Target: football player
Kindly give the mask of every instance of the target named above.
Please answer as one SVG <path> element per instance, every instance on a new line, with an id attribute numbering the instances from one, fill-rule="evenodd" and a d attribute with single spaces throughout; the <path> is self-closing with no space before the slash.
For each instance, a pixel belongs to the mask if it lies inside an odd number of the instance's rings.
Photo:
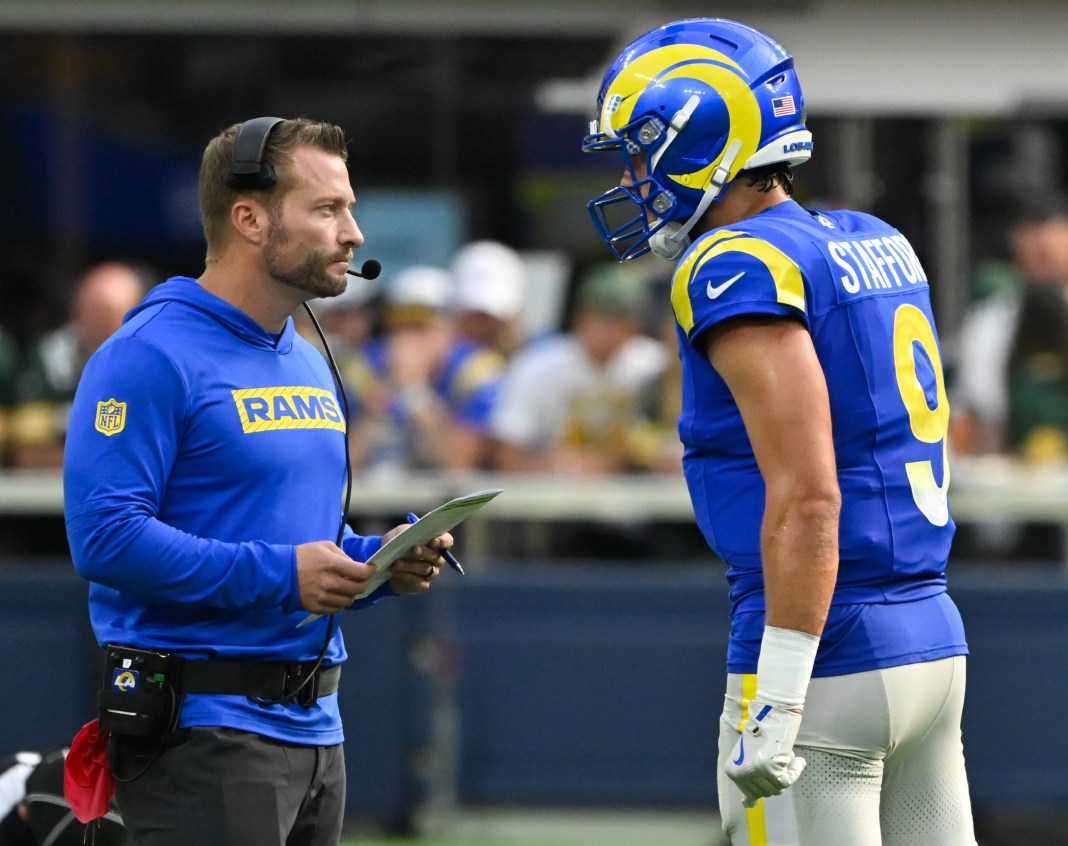
<path id="1" fill-rule="evenodd" d="M 679 429 L 685 449 L 684 470 L 699 528 L 726 565 L 732 608 L 727 690 L 719 748 L 719 799 L 724 828 L 735 846 L 776 843 L 820 846 L 972 846 L 975 842 L 960 731 L 967 647 L 961 618 L 946 589 L 946 563 L 955 527 L 948 508 L 947 428 L 949 411 L 926 273 L 906 238 L 889 224 L 865 212 L 806 210 L 791 199 L 794 169 L 813 153 L 804 99 L 791 56 L 775 40 L 738 22 L 694 18 L 662 26 L 631 43 L 609 67 L 600 88 L 596 116 L 583 148 L 621 155 L 622 182 L 588 204 L 595 224 L 614 256 L 625 261 L 650 251 L 676 264 L 671 295 L 683 368 L 684 397 Z"/>

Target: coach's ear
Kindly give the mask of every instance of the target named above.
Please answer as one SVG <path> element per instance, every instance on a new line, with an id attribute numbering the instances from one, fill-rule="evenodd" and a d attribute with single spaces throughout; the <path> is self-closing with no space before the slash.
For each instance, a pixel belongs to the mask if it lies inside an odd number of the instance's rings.
<path id="1" fill-rule="evenodd" d="M 266 242 L 267 233 L 270 223 L 266 208 L 260 203 L 250 197 L 240 196 L 231 207 L 230 216 L 231 223 L 237 235 L 251 244 L 260 245 Z"/>

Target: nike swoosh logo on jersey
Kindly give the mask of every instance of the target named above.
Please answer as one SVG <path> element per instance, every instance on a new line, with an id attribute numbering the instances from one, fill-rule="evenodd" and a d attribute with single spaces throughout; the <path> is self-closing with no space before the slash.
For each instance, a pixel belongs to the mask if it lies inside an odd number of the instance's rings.
<path id="1" fill-rule="evenodd" d="M 716 299 L 732 285 L 745 275 L 745 271 L 743 271 L 717 286 L 714 286 L 711 281 L 708 282 L 706 291 L 707 295 L 710 299 Z"/>
<path id="2" fill-rule="evenodd" d="M 739 754 L 737 758 L 732 762 L 736 765 L 740 766 L 744 759 L 744 738 L 739 739 Z"/>

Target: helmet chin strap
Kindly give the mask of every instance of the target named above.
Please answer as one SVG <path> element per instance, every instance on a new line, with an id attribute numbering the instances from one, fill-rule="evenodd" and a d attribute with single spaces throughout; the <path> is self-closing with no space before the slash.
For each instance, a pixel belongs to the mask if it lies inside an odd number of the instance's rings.
<path id="1" fill-rule="evenodd" d="M 716 168 L 694 212 L 685 223 L 670 221 L 661 226 L 649 239 L 648 243 L 651 251 L 660 258 L 670 261 L 677 260 L 691 244 L 689 233 L 711 204 L 719 195 L 730 178 L 730 171 L 741 147 L 741 141 L 735 138 L 730 143 L 720 163 Z"/>
<path id="2" fill-rule="evenodd" d="M 679 235 L 682 225 L 677 222 L 666 222 L 648 240 L 649 247 L 652 253 L 658 257 L 667 261 L 677 261 L 690 245 L 691 242 L 687 234 Z"/>

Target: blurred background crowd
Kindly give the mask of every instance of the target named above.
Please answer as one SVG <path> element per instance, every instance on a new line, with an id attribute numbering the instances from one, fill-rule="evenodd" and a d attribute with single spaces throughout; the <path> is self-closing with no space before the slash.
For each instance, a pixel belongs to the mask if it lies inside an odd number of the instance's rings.
<path id="1" fill-rule="evenodd" d="M 674 421 L 677 416 L 676 371 L 668 348 L 658 336 L 670 317 L 666 286 L 649 265 L 594 264 L 582 274 L 557 320 L 547 327 L 531 328 L 520 321 L 529 294 L 525 263 L 513 247 L 484 239 L 464 245 L 447 266 L 413 265 L 381 279 L 381 286 L 355 279 L 344 296 L 317 303 L 347 389 L 352 423 L 350 440 L 353 468 L 373 474 L 406 473 L 417 470 L 539 472 L 582 474 L 678 469 L 680 452 L 675 446 Z"/>
<path id="2" fill-rule="evenodd" d="M 82 364 L 147 288 L 172 275 L 199 275 L 203 250 L 195 199 L 199 149 L 219 128 L 258 114 L 307 115 L 340 123 L 351 136 L 350 163 L 367 245 L 357 259 L 378 258 L 385 269 L 375 284 L 355 280 L 344 298 L 316 304 L 342 362 L 352 413 L 352 459 L 359 472 L 466 469 L 586 474 L 674 471 L 680 461 L 673 434 L 678 379 L 665 264 L 613 267 L 586 216 L 585 203 L 619 178 L 610 164 L 579 150 L 604 59 L 664 16 L 638 2 L 551 3 L 541 10 L 460 0 L 367 7 L 323 0 L 295 7 L 281 2 L 76 3 L 7 2 L 0 17 L 0 150 L 7 164 L 0 204 L 0 295 L 0 457 L 7 468 L 54 468 L 60 465 L 67 409 Z M 1068 458 L 1068 202 L 1068 96 L 1048 72 L 1060 13 L 1041 3 L 1020 10 L 1009 29 L 987 26 L 999 8 L 988 2 L 967 4 L 968 37 L 953 37 L 957 4 L 946 4 L 921 30 L 897 16 L 895 4 L 875 3 L 862 15 L 846 0 L 826 0 L 799 14 L 772 0 L 745 13 L 796 53 L 818 151 L 798 175 L 797 199 L 805 206 L 865 208 L 896 224 L 913 243 L 932 281 L 952 406 L 952 451 L 958 455 L 999 455 L 1059 466 Z M 888 25 L 903 33 L 901 56 L 865 35 Z M 980 60 L 996 42 L 1015 57 L 997 67 Z M 733 14 L 694 6 L 670 14 Z M 970 84 L 955 84 L 963 67 Z"/>
<path id="3" fill-rule="evenodd" d="M 501 242 L 482 240 L 464 245 L 446 266 L 415 264 L 372 281 L 353 279 L 344 296 L 310 303 L 339 367 L 350 411 L 350 448 L 353 470 L 378 475 L 443 470 L 593 473 L 676 470 L 681 456 L 674 430 L 678 404 L 677 358 L 673 355 L 667 283 L 650 264 L 601 264 L 588 267 L 572 292 L 561 291 L 562 311 L 552 325 L 532 330 L 520 320 L 528 295 L 527 271 L 519 252 Z M 71 402 L 84 364 L 158 279 L 145 267 L 115 260 L 95 264 L 76 280 L 64 323 L 19 341 L 12 334 L 0 337 L 0 381 L 4 398 L 2 430 L 8 466 L 19 468 L 60 468 Z M 321 344 L 310 318 L 301 311 L 297 326 L 312 342 Z"/>
<path id="4" fill-rule="evenodd" d="M 629 263 L 595 262 L 554 275 L 529 267 L 518 249 L 497 240 L 482 239 L 466 243 L 440 264 L 413 263 L 372 280 L 352 279 L 344 296 L 312 302 L 340 368 L 350 410 L 350 453 L 355 471 L 379 474 L 440 470 L 578 474 L 678 471 L 682 457 L 675 431 L 681 386 L 670 301 L 670 267 L 650 257 Z M 1068 461 L 1068 201 L 1058 192 L 1022 199 L 1004 207 L 1003 249 L 975 263 L 967 279 L 968 299 L 960 321 L 945 334 L 952 414 L 951 449 L 958 455 L 1005 454 L 1036 464 Z M 72 282 L 62 323 L 29 334 L 12 329 L 0 336 L 0 429 L 7 465 L 21 468 L 59 468 L 69 409 L 83 364 L 161 276 L 149 266 L 116 259 L 95 263 Z M 298 327 L 311 341 L 320 343 L 309 319 L 301 313 Z"/>

